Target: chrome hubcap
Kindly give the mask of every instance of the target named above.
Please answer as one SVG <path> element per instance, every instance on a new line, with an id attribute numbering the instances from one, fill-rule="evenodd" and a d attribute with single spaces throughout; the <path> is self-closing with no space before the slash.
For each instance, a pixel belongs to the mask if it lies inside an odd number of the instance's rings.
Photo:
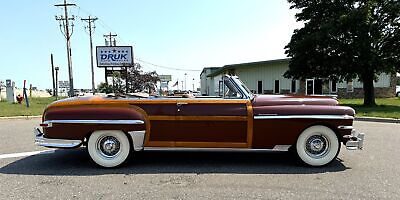
<path id="1" fill-rule="evenodd" d="M 106 136 L 101 138 L 100 138 L 97 144 L 98 144 L 97 146 L 99 151 L 104 157 L 111 158 L 115 156 L 119 153 L 120 149 L 120 143 L 117 138 L 116 138 L 112 136 Z"/>
<path id="2" fill-rule="evenodd" d="M 305 150 L 308 155 L 313 158 L 319 158 L 323 157 L 328 153 L 329 149 L 329 142 L 325 136 L 321 135 L 313 135 L 308 138 L 306 142 Z"/>

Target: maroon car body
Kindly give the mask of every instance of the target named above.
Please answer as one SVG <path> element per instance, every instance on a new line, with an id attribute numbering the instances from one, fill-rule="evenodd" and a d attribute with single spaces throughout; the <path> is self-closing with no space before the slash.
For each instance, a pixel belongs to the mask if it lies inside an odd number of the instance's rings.
<path id="1" fill-rule="evenodd" d="M 352 108 L 338 105 L 338 101 L 330 97 L 317 96 L 253 95 L 237 77 L 225 76 L 224 80 L 225 86 L 220 97 L 172 98 L 165 98 L 151 97 L 146 98 L 134 97 L 78 97 L 61 100 L 50 104 L 43 113 L 42 128 L 35 128 L 35 143 L 41 146 L 61 148 L 75 148 L 81 146 L 87 146 L 92 159 L 98 164 L 105 167 L 113 167 L 122 163 L 132 150 L 138 151 L 149 148 L 196 148 L 200 149 L 209 148 L 228 148 L 234 150 L 246 150 L 257 149 L 281 151 L 293 150 L 303 162 L 315 166 L 321 166 L 329 163 L 338 155 L 341 142 L 349 149 L 362 149 L 364 134 L 357 134 L 353 128 L 353 123 L 355 112 Z"/>

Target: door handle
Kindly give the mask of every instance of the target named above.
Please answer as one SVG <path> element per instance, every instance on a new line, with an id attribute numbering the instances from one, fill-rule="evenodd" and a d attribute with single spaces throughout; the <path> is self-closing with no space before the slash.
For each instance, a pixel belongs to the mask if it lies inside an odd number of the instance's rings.
<path id="1" fill-rule="evenodd" d="M 179 102 L 178 101 L 177 106 L 187 105 L 189 103 L 185 102 Z"/>
<path id="2" fill-rule="evenodd" d="M 185 102 L 178 102 L 177 105 L 177 111 L 180 112 L 181 111 L 181 107 L 184 105 L 187 105 L 189 103 Z"/>

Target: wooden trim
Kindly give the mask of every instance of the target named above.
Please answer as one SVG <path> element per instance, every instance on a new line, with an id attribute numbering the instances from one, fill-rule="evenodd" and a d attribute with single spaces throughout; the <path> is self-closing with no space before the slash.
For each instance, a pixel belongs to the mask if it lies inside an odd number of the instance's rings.
<path id="1" fill-rule="evenodd" d="M 149 118 L 149 117 L 145 111 L 141 108 L 137 106 L 130 105 L 130 108 L 132 108 L 143 115 L 145 123 L 146 128 L 145 137 L 144 145 L 145 147 L 148 142 L 149 142 L 151 130 L 151 124 Z"/>
<path id="2" fill-rule="evenodd" d="M 173 121 L 171 120 L 178 121 L 247 121 L 249 117 L 245 116 L 156 116 L 152 115 L 154 116 L 149 116 L 149 120 L 160 121 Z"/>
<path id="3" fill-rule="evenodd" d="M 247 115 L 248 113 L 247 120 L 247 146 L 248 148 L 252 148 L 253 134 L 253 116 L 253 108 L 250 100 L 246 103 L 247 107 Z"/>
<path id="4" fill-rule="evenodd" d="M 245 148 L 248 146 L 247 143 L 243 143 L 231 142 L 233 143 L 227 142 L 183 142 L 163 141 L 151 141 L 145 146 L 148 147 L 179 147 L 198 148 Z"/>
<path id="5" fill-rule="evenodd" d="M 138 99 L 124 100 L 120 99 L 116 100 L 112 99 L 104 99 L 100 97 L 96 96 L 86 100 L 64 101 L 54 103 L 48 107 L 56 107 L 76 105 L 102 105 L 129 104 L 133 105 L 136 104 L 169 104 L 184 103 L 197 104 L 201 103 L 212 104 L 239 104 L 248 102 L 247 99 L 216 99 L 151 99 L 153 100 L 145 99 Z"/>

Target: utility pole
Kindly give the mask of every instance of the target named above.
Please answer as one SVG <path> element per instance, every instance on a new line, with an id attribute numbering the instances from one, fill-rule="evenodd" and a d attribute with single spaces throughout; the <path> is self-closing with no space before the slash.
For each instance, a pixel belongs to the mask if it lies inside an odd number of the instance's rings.
<path id="1" fill-rule="evenodd" d="M 107 35 L 103 35 L 103 36 L 105 39 L 105 45 L 108 46 L 116 46 L 116 42 L 115 37 L 117 37 L 117 34 L 112 34 L 111 32 Z M 108 42 L 107 40 L 108 37 Z"/>
<path id="2" fill-rule="evenodd" d="M 57 16 L 55 17 L 58 22 L 59 20 L 60 25 L 60 29 L 61 31 L 64 35 L 66 39 L 67 49 L 68 68 L 70 89 L 69 94 L 70 97 L 74 96 L 73 78 L 72 67 L 72 63 L 70 41 L 73 31 L 73 27 L 74 25 L 72 21 L 71 24 L 71 32 L 70 29 L 69 24 L 69 20 L 74 21 L 75 17 L 74 16 L 70 17 L 68 17 L 68 7 L 71 6 L 76 6 L 76 4 L 72 4 L 68 3 L 64 0 L 64 4 L 57 4 L 53 6 L 59 7 L 63 7 L 64 11 L 64 16 Z M 63 26 L 64 30 L 62 28 Z"/>
<path id="3" fill-rule="evenodd" d="M 55 96 L 55 81 L 54 72 L 55 68 L 54 70 L 53 58 L 53 54 L 51 54 L 51 60 L 52 74 L 53 89 L 52 93 L 53 91 L 53 95 L 51 96 Z"/>
<path id="4" fill-rule="evenodd" d="M 103 36 L 105 39 L 105 46 L 116 46 L 116 41 L 114 37 L 118 37 L 117 36 L 117 34 L 112 34 L 111 32 L 107 35 L 103 35 Z M 105 81 L 108 86 L 107 71 L 107 67 L 105 67 Z M 114 38 L 114 45 L 112 45 L 112 39 Z M 108 41 L 107 42 L 107 37 L 110 40 Z M 113 73 L 113 69 L 112 67 L 112 71 Z M 114 82 L 113 83 L 114 85 Z"/>
<path id="5" fill-rule="evenodd" d="M 91 64 L 91 68 L 92 84 L 92 92 L 94 96 L 95 94 L 95 87 L 94 74 L 93 57 L 93 52 L 92 35 L 92 31 L 94 31 L 95 27 L 94 22 L 98 19 L 97 17 L 93 18 L 92 19 L 90 15 L 89 17 L 85 19 L 80 19 L 83 21 L 87 22 L 88 24 L 87 28 L 89 29 L 90 45 Z"/>
<path id="6" fill-rule="evenodd" d="M 57 101 L 58 99 L 58 73 L 59 67 L 55 67 L 56 75 L 55 80 L 56 78 L 56 84 L 55 95 Z"/>

